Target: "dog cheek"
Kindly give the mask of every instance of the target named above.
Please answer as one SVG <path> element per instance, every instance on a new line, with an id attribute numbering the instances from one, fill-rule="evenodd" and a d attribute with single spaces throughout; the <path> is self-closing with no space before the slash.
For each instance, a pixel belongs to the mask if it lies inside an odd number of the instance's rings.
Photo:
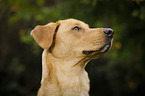
<path id="1" fill-rule="evenodd" d="M 55 57 L 60 58 L 64 58 L 70 55 L 70 53 L 72 49 L 68 46 L 67 46 L 63 43 L 56 43 L 54 48 L 52 52 Z"/>

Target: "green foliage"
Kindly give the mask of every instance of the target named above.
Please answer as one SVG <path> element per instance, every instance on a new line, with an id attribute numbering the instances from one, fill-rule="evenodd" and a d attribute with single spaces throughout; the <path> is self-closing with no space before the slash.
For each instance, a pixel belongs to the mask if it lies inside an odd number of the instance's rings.
<path id="1" fill-rule="evenodd" d="M 41 76 L 41 56 L 42 50 L 36 43 L 30 35 L 31 30 L 37 25 L 42 24 L 42 25 L 62 19 L 73 18 L 78 19 L 84 21 L 90 25 L 90 27 L 111 27 L 115 32 L 115 34 L 112 49 L 108 53 L 104 55 L 99 59 L 91 61 L 87 66 L 87 70 L 89 74 L 91 81 L 91 86 L 90 95 L 93 96 L 137 96 L 143 96 L 145 88 L 145 63 L 144 59 L 145 55 L 145 37 L 144 39 L 145 33 L 145 0 L 119 0 L 121 1 L 113 0 L 0 0 L 0 33 L 1 31 L 0 40 L 0 73 L 1 77 L 0 84 L 0 92 L 2 96 L 31 96 L 36 95 L 38 89 Z"/>

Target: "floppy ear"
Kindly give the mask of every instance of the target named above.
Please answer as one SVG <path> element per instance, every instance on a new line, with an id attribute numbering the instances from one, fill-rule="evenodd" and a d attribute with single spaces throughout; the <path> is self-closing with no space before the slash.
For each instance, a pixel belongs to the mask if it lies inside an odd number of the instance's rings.
<path id="1" fill-rule="evenodd" d="M 35 40 L 39 45 L 40 46 L 44 49 L 48 49 L 51 45 L 53 41 L 53 39 L 55 32 L 56 29 L 59 24 L 59 22 L 55 23 L 48 23 L 48 24 L 43 26 L 37 25 L 31 32 L 31 34 Z"/>

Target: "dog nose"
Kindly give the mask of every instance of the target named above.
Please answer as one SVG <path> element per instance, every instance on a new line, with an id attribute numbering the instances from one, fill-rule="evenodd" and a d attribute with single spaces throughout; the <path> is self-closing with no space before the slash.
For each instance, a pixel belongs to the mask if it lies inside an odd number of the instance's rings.
<path id="1" fill-rule="evenodd" d="M 105 28 L 103 31 L 103 32 L 107 37 L 112 38 L 113 38 L 114 32 L 111 28 Z"/>

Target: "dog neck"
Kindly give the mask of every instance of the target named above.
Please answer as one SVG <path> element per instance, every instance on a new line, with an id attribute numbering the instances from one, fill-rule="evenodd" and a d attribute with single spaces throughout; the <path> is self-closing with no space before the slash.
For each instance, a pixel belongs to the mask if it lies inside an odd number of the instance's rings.
<path id="1" fill-rule="evenodd" d="M 60 90 L 62 94 L 65 93 L 76 93 L 80 95 L 82 93 L 88 94 L 89 88 L 89 81 L 87 72 L 84 69 L 84 68 L 86 64 L 84 61 L 86 59 L 80 58 L 76 58 L 69 60 L 69 58 L 63 59 L 64 60 L 55 57 L 50 53 L 49 53 L 47 49 L 45 49 L 42 55 L 42 77 L 41 84 L 46 83 L 55 84 L 52 86 L 57 86 L 57 89 L 59 86 L 59 92 Z M 67 92 L 68 90 L 72 92 Z M 82 95 L 85 96 L 89 96 L 87 95 Z"/>

